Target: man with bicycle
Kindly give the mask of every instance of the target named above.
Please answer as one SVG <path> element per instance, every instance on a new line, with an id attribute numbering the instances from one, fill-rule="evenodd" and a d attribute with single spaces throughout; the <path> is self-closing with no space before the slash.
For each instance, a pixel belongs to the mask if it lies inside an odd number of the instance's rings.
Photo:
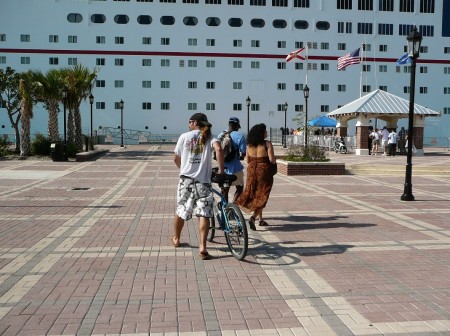
<path id="1" fill-rule="evenodd" d="M 210 218 L 214 216 L 213 209 L 213 196 L 211 188 L 211 175 L 212 165 L 211 160 L 213 148 L 215 150 L 218 166 L 218 174 L 224 174 L 224 165 L 223 152 L 219 140 L 211 136 L 211 124 L 209 123 L 206 115 L 202 113 L 196 113 L 189 119 L 189 131 L 181 135 L 176 145 L 174 152 L 174 161 L 176 165 L 180 170 L 180 176 L 178 186 L 176 215 L 174 221 L 174 233 L 172 237 L 172 243 L 174 247 L 179 247 L 181 234 L 185 221 L 191 219 L 193 214 L 199 218 L 199 256 L 204 260 L 211 258 L 206 249 L 207 237 L 210 225 Z"/>

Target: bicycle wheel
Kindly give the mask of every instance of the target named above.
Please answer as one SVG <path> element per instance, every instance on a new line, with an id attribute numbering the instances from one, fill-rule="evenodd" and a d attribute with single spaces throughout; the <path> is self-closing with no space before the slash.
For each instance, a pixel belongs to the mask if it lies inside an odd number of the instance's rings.
<path id="1" fill-rule="evenodd" d="M 208 242 L 213 242 L 215 236 L 216 226 L 216 222 L 215 217 L 211 217 L 213 218 L 210 218 L 210 226 L 207 238 Z"/>
<path id="2" fill-rule="evenodd" d="M 342 154 L 346 154 L 347 152 L 347 148 L 343 146 L 343 147 L 340 148 L 340 153 Z"/>
<path id="3" fill-rule="evenodd" d="M 227 217 L 228 221 L 228 227 L 225 231 L 225 237 L 229 248 L 232 254 L 235 258 L 239 260 L 243 260 L 247 254 L 248 248 L 248 233 L 244 216 L 238 206 L 232 203 L 228 203 L 225 209 L 225 213 Z"/>

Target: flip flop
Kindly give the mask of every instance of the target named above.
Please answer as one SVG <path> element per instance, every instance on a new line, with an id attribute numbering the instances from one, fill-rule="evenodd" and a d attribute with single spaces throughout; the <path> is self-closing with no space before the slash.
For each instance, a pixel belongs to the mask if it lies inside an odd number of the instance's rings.
<path id="1" fill-rule="evenodd" d="M 174 239 L 175 235 L 173 235 L 171 239 L 172 245 L 176 248 L 181 246 L 181 243 L 180 242 L 176 243 L 175 244 Z"/>
<path id="2" fill-rule="evenodd" d="M 254 231 L 256 231 L 255 221 L 255 217 L 251 216 L 248 222 L 249 224 L 250 229 Z"/>
<path id="3" fill-rule="evenodd" d="M 202 260 L 208 260 L 212 258 L 210 254 L 209 253 L 205 251 L 206 252 L 200 252 L 199 255 Z"/>

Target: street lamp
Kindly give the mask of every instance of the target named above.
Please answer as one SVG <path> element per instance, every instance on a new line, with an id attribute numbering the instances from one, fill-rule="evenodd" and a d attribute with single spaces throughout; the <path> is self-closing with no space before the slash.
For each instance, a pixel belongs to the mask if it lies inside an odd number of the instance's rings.
<path id="1" fill-rule="evenodd" d="M 247 136 L 249 132 L 249 111 L 251 103 L 251 100 L 249 96 L 248 96 L 246 100 L 247 112 Z"/>
<path id="2" fill-rule="evenodd" d="M 89 97 L 90 107 L 90 134 L 91 140 L 92 146 L 94 142 L 93 141 L 93 109 L 94 97 L 91 92 Z"/>
<path id="3" fill-rule="evenodd" d="M 307 146 L 308 142 L 308 101 L 310 89 L 309 88 L 306 84 L 303 90 L 304 94 L 305 102 L 305 132 L 304 145 Z"/>
<path id="4" fill-rule="evenodd" d="M 414 201 L 415 199 L 412 193 L 412 149 L 414 138 L 413 132 L 414 122 L 414 108 L 415 86 L 416 60 L 419 56 L 420 51 L 420 47 L 422 39 L 422 35 L 418 32 L 416 26 L 414 26 L 413 29 L 407 37 L 409 57 L 411 58 L 410 85 L 409 117 L 408 130 L 408 136 L 407 161 L 405 175 L 404 193 L 401 197 L 401 201 Z"/>
<path id="5" fill-rule="evenodd" d="M 67 142 L 66 129 L 67 125 L 66 118 L 66 109 L 68 94 L 68 90 L 67 86 L 64 86 L 63 89 L 62 94 L 63 92 L 63 100 L 64 124 L 64 135 L 63 154 L 63 160 L 66 161 L 68 160 L 67 155 Z"/>
<path id="6" fill-rule="evenodd" d="M 284 143 L 283 148 L 286 148 L 287 146 L 287 138 L 286 140 L 287 134 L 286 124 L 287 114 L 288 104 L 289 103 L 285 102 L 284 107 L 284 113 L 285 111 L 284 120 L 284 128 L 282 134 L 284 134 Z"/>
<path id="7" fill-rule="evenodd" d="M 120 103 L 119 101 L 119 106 L 121 110 L 121 143 L 120 147 L 124 147 L 123 134 L 123 113 L 124 101 L 121 99 Z"/>

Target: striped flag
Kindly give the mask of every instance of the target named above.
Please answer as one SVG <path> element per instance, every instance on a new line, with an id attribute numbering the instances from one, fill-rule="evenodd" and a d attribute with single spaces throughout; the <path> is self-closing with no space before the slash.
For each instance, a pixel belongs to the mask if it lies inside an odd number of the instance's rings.
<path id="1" fill-rule="evenodd" d="M 407 53 L 405 54 L 399 58 L 396 62 L 397 65 L 402 65 L 406 64 L 411 63 L 412 60 L 411 59 L 410 55 Z"/>
<path id="2" fill-rule="evenodd" d="M 286 62 L 290 62 L 291 60 L 295 58 L 303 60 L 305 60 L 305 58 L 299 55 L 305 48 L 302 48 L 298 50 L 292 52 L 287 55 L 286 60 Z"/>
<path id="3" fill-rule="evenodd" d="M 348 66 L 354 64 L 359 64 L 360 62 L 360 47 L 352 52 L 345 55 L 339 58 L 338 59 L 337 70 L 339 70 L 343 69 Z"/>

